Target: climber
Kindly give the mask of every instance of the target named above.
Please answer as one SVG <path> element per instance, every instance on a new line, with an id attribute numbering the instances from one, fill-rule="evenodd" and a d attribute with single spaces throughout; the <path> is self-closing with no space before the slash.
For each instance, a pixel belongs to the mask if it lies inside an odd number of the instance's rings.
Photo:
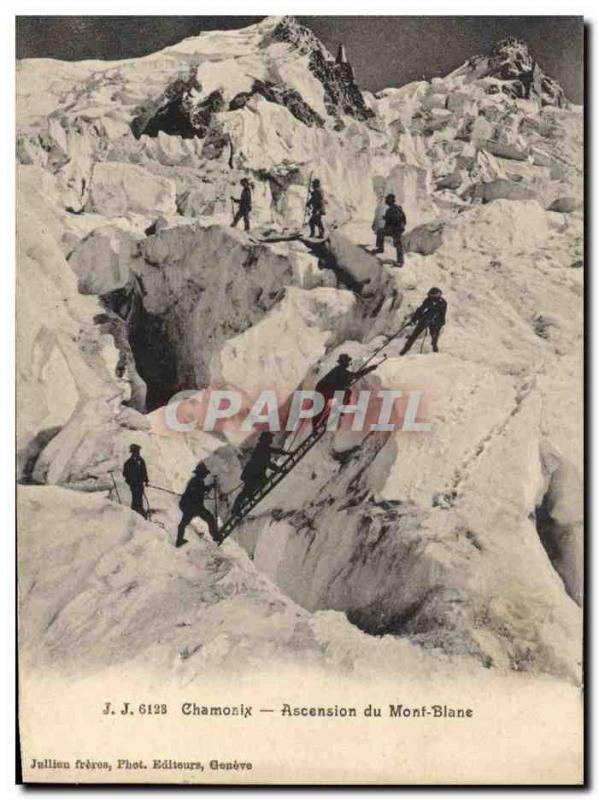
<path id="1" fill-rule="evenodd" d="M 214 516 L 205 506 L 205 496 L 208 491 L 215 487 L 215 483 L 206 486 L 205 478 L 211 473 L 204 463 L 199 463 L 194 470 L 194 474 L 188 483 L 179 503 L 182 514 L 177 533 L 176 547 L 180 547 L 188 541 L 184 537 L 185 530 L 190 521 L 197 516 L 207 522 L 210 534 L 215 542 L 219 543 L 217 522 Z"/>
<path id="2" fill-rule="evenodd" d="M 396 204 L 396 199 L 394 194 L 388 194 L 385 199 L 385 202 L 388 207 L 384 214 L 384 226 L 380 228 L 376 231 L 376 253 L 384 253 L 384 243 L 385 237 L 391 237 L 396 250 L 396 266 L 401 267 L 404 263 L 402 236 L 406 226 L 406 216 L 401 206 Z"/>
<path id="3" fill-rule="evenodd" d="M 319 179 L 312 180 L 312 187 L 309 198 L 306 204 L 306 208 L 311 208 L 311 215 L 308 221 L 310 228 L 310 237 L 315 239 L 315 229 L 318 228 L 319 237 L 324 239 L 325 235 L 322 218 L 325 214 L 325 202 L 323 192 L 321 188 Z"/>
<path id="4" fill-rule="evenodd" d="M 443 297 L 440 289 L 436 287 L 432 287 L 428 292 L 427 297 L 414 313 L 409 324 L 416 324 L 415 328 L 406 341 L 400 353 L 402 356 L 406 354 L 417 339 L 427 328 L 430 332 L 433 352 L 438 352 L 438 348 L 437 344 L 441 329 L 445 323 L 447 303 Z"/>
<path id="5" fill-rule="evenodd" d="M 349 370 L 352 359 L 348 354 L 342 353 L 338 358 L 337 365 L 319 380 L 314 390 L 322 395 L 324 402 L 323 410 L 312 421 L 313 430 L 323 426 L 326 422 L 331 409 L 331 405 L 335 392 L 345 390 L 344 403 L 349 403 L 349 387 L 355 381 L 376 369 L 378 365 L 373 365 L 354 372 Z"/>
<path id="6" fill-rule="evenodd" d="M 131 495 L 131 508 L 145 518 L 146 514 L 143 505 L 144 486 L 148 485 L 149 480 L 146 465 L 144 459 L 140 456 L 141 448 L 138 444 L 131 444 L 129 449 L 131 454 L 123 466 L 123 476 L 130 489 Z"/>
<path id="7" fill-rule="evenodd" d="M 232 507 L 232 515 L 238 515 L 242 504 L 254 494 L 266 482 L 268 469 L 281 474 L 283 469 L 272 461 L 272 455 L 288 455 L 287 451 L 272 446 L 273 434 L 264 430 L 260 435 L 256 446 L 241 474 L 241 479 L 244 484 Z"/>
<path id="8" fill-rule="evenodd" d="M 252 207 L 252 196 L 249 179 L 243 177 L 240 182 L 243 188 L 239 199 L 232 197 L 231 198 L 234 203 L 238 204 L 239 208 L 235 214 L 231 227 L 235 228 L 240 220 L 243 218 L 244 222 L 245 231 L 250 231 L 250 214 Z"/>

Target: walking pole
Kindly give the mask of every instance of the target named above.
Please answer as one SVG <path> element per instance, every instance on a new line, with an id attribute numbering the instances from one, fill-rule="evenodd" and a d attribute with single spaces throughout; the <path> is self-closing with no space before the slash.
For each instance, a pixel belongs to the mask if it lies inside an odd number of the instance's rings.
<path id="1" fill-rule="evenodd" d="M 310 196 L 310 190 L 312 183 L 313 170 L 310 173 L 308 184 L 306 200 L 306 204 L 304 208 L 303 224 L 305 227 L 306 221 L 306 219 L 308 208 L 307 204 Z"/>
<path id="2" fill-rule="evenodd" d="M 151 522 L 152 510 L 144 488 L 143 493 L 143 497 L 146 503 L 147 507 L 147 512 L 146 519 L 150 520 Z"/>
<path id="3" fill-rule="evenodd" d="M 111 476 L 113 484 L 119 504 L 121 504 L 121 500 L 116 482 L 114 477 L 113 470 L 109 470 L 109 472 Z"/>

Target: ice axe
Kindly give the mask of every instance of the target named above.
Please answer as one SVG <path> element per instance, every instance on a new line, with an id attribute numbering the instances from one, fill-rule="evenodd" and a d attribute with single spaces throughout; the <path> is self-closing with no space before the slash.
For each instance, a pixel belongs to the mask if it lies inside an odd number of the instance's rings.
<path id="1" fill-rule="evenodd" d="M 384 354 L 381 359 L 374 367 L 374 369 L 378 369 L 388 358 L 387 354 Z"/>
<path id="2" fill-rule="evenodd" d="M 218 523 L 218 489 L 217 482 L 216 478 L 213 485 L 214 493 L 214 513 L 216 522 Z"/>
<path id="3" fill-rule="evenodd" d="M 364 369 L 378 354 L 385 347 L 389 344 L 390 339 L 384 344 L 375 350 L 362 365 L 361 369 Z M 377 369 L 388 357 L 387 354 L 384 354 L 381 361 L 376 365 Z"/>
<path id="4" fill-rule="evenodd" d="M 145 501 L 147 506 L 146 519 L 150 521 L 151 521 L 152 514 L 152 510 L 148 499 L 144 488 L 143 493 L 143 497 Z"/>
<path id="5" fill-rule="evenodd" d="M 373 352 L 363 366 L 365 366 L 376 356 L 384 349 L 396 338 L 410 325 L 412 324 L 412 320 L 408 320 L 393 334 L 385 337 L 385 342 L 373 351 Z"/>
<path id="6" fill-rule="evenodd" d="M 121 500 L 116 482 L 114 477 L 113 470 L 109 470 L 109 473 L 111 476 L 114 488 L 119 504 L 121 504 Z"/>

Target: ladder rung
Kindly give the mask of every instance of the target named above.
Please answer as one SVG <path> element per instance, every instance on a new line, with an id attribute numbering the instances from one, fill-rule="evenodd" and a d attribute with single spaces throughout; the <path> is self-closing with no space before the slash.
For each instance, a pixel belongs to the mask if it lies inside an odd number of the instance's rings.
<path id="1" fill-rule="evenodd" d="M 256 493 L 244 503 L 237 515 L 230 517 L 225 522 L 220 530 L 221 538 L 219 546 L 232 531 L 268 493 L 280 483 L 283 479 L 297 464 L 303 457 L 322 437 L 326 431 L 326 426 L 315 430 L 303 441 L 281 466 L 281 472 L 276 473 L 264 483 Z"/>

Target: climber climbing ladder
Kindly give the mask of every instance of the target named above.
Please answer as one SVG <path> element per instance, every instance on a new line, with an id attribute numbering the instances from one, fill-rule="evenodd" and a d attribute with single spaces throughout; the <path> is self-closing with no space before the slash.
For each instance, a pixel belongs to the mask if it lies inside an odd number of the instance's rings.
<path id="1" fill-rule="evenodd" d="M 270 493 L 326 433 L 328 414 L 318 426 L 301 442 L 299 446 L 290 452 L 284 462 L 280 466 L 281 471 L 275 473 L 249 498 L 242 505 L 239 513 L 231 516 L 219 530 L 220 539 L 219 546 L 229 536 L 234 529 L 266 495 Z M 347 388 L 351 388 L 360 378 L 355 378 Z M 383 348 L 377 348 L 377 354 Z M 371 360 L 373 356 L 371 356 L 366 363 Z M 387 343 L 394 337 L 390 337 Z M 382 360 L 386 360 L 386 355 Z"/>
<path id="2" fill-rule="evenodd" d="M 281 465 L 281 471 L 273 474 L 241 507 L 240 513 L 231 516 L 223 525 L 219 531 L 220 539 L 219 546 L 228 537 L 233 530 L 266 495 L 270 493 L 326 433 L 326 419 L 321 426 L 312 431 L 310 435 L 294 450 L 290 453 Z"/>
<path id="3" fill-rule="evenodd" d="M 260 501 L 274 489 L 323 436 L 326 431 L 326 417 L 298 447 L 291 451 L 285 460 L 280 466 L 281 471 L 275 473 L 252 495 L 242 504 L 238 513 L 230 516 L 221 527 L 219 531 L 220 538 L 219 545 L 223 542 Z M 385 337 L 384 343 L 375 349 L 362 366 L 362 369 L 395 339 L 410 325 L 412 321 L 407 321 L 392 335 Z M 351 388 L 359 378 L 355 378 L 347 388 Z M 388 357 L 384 355 L 383 362 Z"/>

